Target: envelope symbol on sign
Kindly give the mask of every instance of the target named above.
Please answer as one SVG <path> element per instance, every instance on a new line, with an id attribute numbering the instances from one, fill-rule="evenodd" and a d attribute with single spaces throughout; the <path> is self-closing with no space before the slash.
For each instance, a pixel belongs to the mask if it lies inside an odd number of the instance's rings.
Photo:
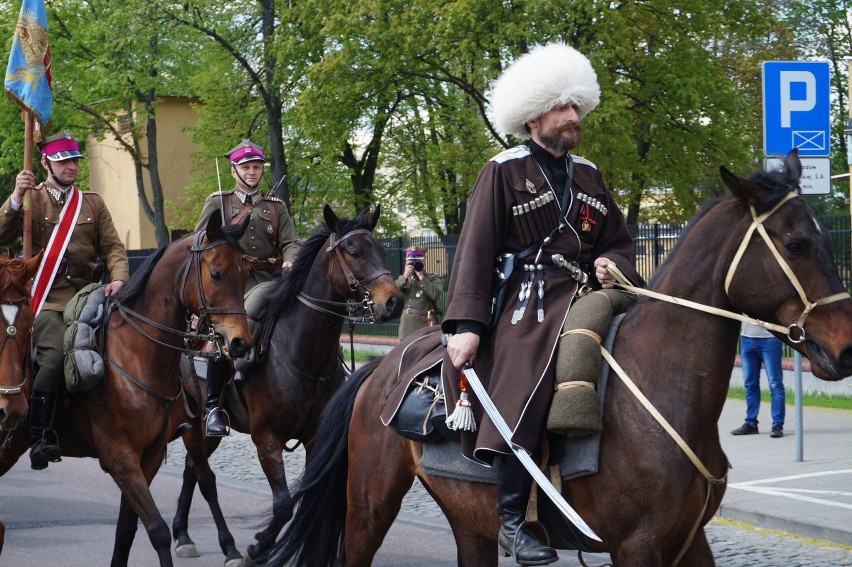
<path id="1" fill-rule="evenodd" d="M 824 151 L 826 148 L 826 133 L 823 131 L 792 131 L 792 146 L 801 149 L 799 150 L 816 151 Z"/>

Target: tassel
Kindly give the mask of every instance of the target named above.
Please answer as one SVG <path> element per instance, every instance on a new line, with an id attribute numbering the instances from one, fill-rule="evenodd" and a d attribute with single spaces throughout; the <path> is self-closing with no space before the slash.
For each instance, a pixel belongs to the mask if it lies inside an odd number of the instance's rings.
<path id="1" fill-rule="evenodd" d="M 447 417 L 445 422 L 448 428 L 452 430 L 468 431 L 472 432 L 476 432 L 476 425 L 467 388 L 467 381 L 463 371 L 461 372 L 459 381 L 460 397 L 452 414 Z"/>

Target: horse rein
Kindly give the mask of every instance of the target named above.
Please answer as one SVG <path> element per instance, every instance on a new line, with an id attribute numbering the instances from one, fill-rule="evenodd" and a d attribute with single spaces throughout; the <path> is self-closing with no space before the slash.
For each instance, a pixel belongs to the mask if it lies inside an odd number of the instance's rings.
<path id="1" fill-rule="evenodd" d="M 805 340 L 804 324 L 811 311 L 816 307 L 839 301 L 852 299 L 848 293 L 842 292 L 820 299 L 814 302 L 809 301 L 798 279 L 772 242 L 762 223 L 778 210 L 783 204 L 799 195 L 791 191 L 770 210 L 758 216 L 752 206 L 748 207 L 752 218 L 752 224 L 746 232 L 732 263 L 728 270 L 725 281 L 725 294 L 728 295 L 731 281 L 743 255 L 750 242 L 753 232 L 757 230 L 795 289 L 805 308 L 796 323 L 786 326 L 761 321 L 742 314 L 659 293 L 632 285 L 615 265 L 611 264 L 607 267 L 616 280 L 615 285 L 629 293 L 649 297 L 732 319 L 757 325 L 787 336 L 792 343 L 799 344 Z"/>
<path id="2" fill-rule="evenodd" d="M 27 304 L 29 300 L 26 296 L 16 300 L 4 300 L 0 301 L 0 309 L 2 309 L 3 316 L 6 323 L 5 332 L 0 347 L 0 351 L 5 347 L 7 339 L 13 338 L 13 342 L 17 348 L 17 343 L 14 339 L 18 334 L 18 329 L 15 323 L 18 315 L 21 313 L 21 307 Z M 14 395 L 22 393 L 25 386 L 28 380 L 27 369 L 27 359 L 29 358 L 28 353 L 24 358 L 22 369 L 23 380 L 19 385 L 11 387 L 0 386 L 0 395 Z M 13 307 L 15 310 L 14 316 L 10 318 L 7 314 L 7 306 Z"/>

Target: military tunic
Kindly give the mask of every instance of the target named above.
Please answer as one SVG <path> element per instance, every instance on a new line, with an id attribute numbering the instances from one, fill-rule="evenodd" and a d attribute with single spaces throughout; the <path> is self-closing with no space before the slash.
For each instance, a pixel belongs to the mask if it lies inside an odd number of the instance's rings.
<path id="1" fill-rule="evenodd" d="M 414 331 L 430 324 L 427 312 L 432 311 L 432 323 L 437 322 L 437 312 L 438 304 L 442 291 L 442 282 L 439 276 L 432 273 L 424 272 L 424 277 L 420 280 L 415 274 L 407 278 L 401 276 L 395 281 L 405 296 L 405 307 L 401 316 L 398 337 L 403 338 Z"/>
<path id="2" fill-rule="evenodd" d="M 100 195 L 92 192 L 84 192 L 81 209 L 64 256 L 70 266 L 82 268 L 98 258 L 105 263 L 106 271 L 112 280 L 128 281 L 129 277 L 129 265 L 126 249 L 113 223 L 111 216 Z M 46 246 L 59 220 L 62 206 L 44 189 L 42 184 L 37 188 L 44 196 L 44 217 L 39 219 L 40 211 L 37 195 L 33 193 L 32 243 L 34 255 Z M 60 268 L 46 297 L 42 310 L 62 312 L 67 303 L 79 289 L 92 282 L 80 277 L 71 277 L 63 274 Z M 23 233 L 23 209 L 17 211 L 12 208 L 10 196 L 0 210 L 0 245 L 9 245 Z"/>
<path id="3" fill-rule="evenodd" d="M 239 241 L 240 248 L 244 255 L 263 261 L 271 259 L 279 259 L 278 268 L 282 262 L 294 262 L 300 247 L 300 240 L 296 232 L 286 206 L 281 199 L 269 196 L 257 202 L 248 214 L 251 218 L 248 228 Z M 225 219 L 228 224 L 240 213 L 244 206 L 235 190 L 212 193 L 206 200 L 195 229 L 197 231 L 205 228 L 211 214 L 219 214 L 223 206 L 223 199 L 229 199 L 232 219 Z M 278 272 L 253 267 L 249 273 L 246 291 L 260 283 L 272 280 Z M 277 235 L 273 235 L 273 214 L 277 220 Z"/>

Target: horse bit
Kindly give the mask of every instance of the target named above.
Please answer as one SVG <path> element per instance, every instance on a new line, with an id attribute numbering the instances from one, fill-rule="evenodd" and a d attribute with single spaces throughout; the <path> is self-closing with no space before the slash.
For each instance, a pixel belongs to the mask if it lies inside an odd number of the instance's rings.
<path id="1" fill-rule="evenodd" d="M 340 250 L 340 244 L 347 239 L 358 234 L 371 234 L 367 229 L 359 228 L 346 233 L 338 239 L 333 232 L 329 237 L 330 243 L 325 252 L 335 252 L 339 264 L 345 276 L 354 299 L 359 290 L 363 292 L 363 298 L 359 304 L 354 304 L 350 302 L 339 302 L 319 299 L 309 296 L 303 292 L 299 292 L 298 300 L 312 309 L 337 316 L 352 322 L 364 322 L 375 323 L 374 303 L 371 298 L 371 293 L 367 286 L 375 280 L 390 273 L 388 269 L 379 270 L 368 276 L 359 280 L 354 273 Z M 320 304 L 336 307 L 343 307 L 347 310 L 347 314 L 343 314 L 323 308 Z M 366 315 L 356 315 L 357 311 L 362 311 Z"/>

